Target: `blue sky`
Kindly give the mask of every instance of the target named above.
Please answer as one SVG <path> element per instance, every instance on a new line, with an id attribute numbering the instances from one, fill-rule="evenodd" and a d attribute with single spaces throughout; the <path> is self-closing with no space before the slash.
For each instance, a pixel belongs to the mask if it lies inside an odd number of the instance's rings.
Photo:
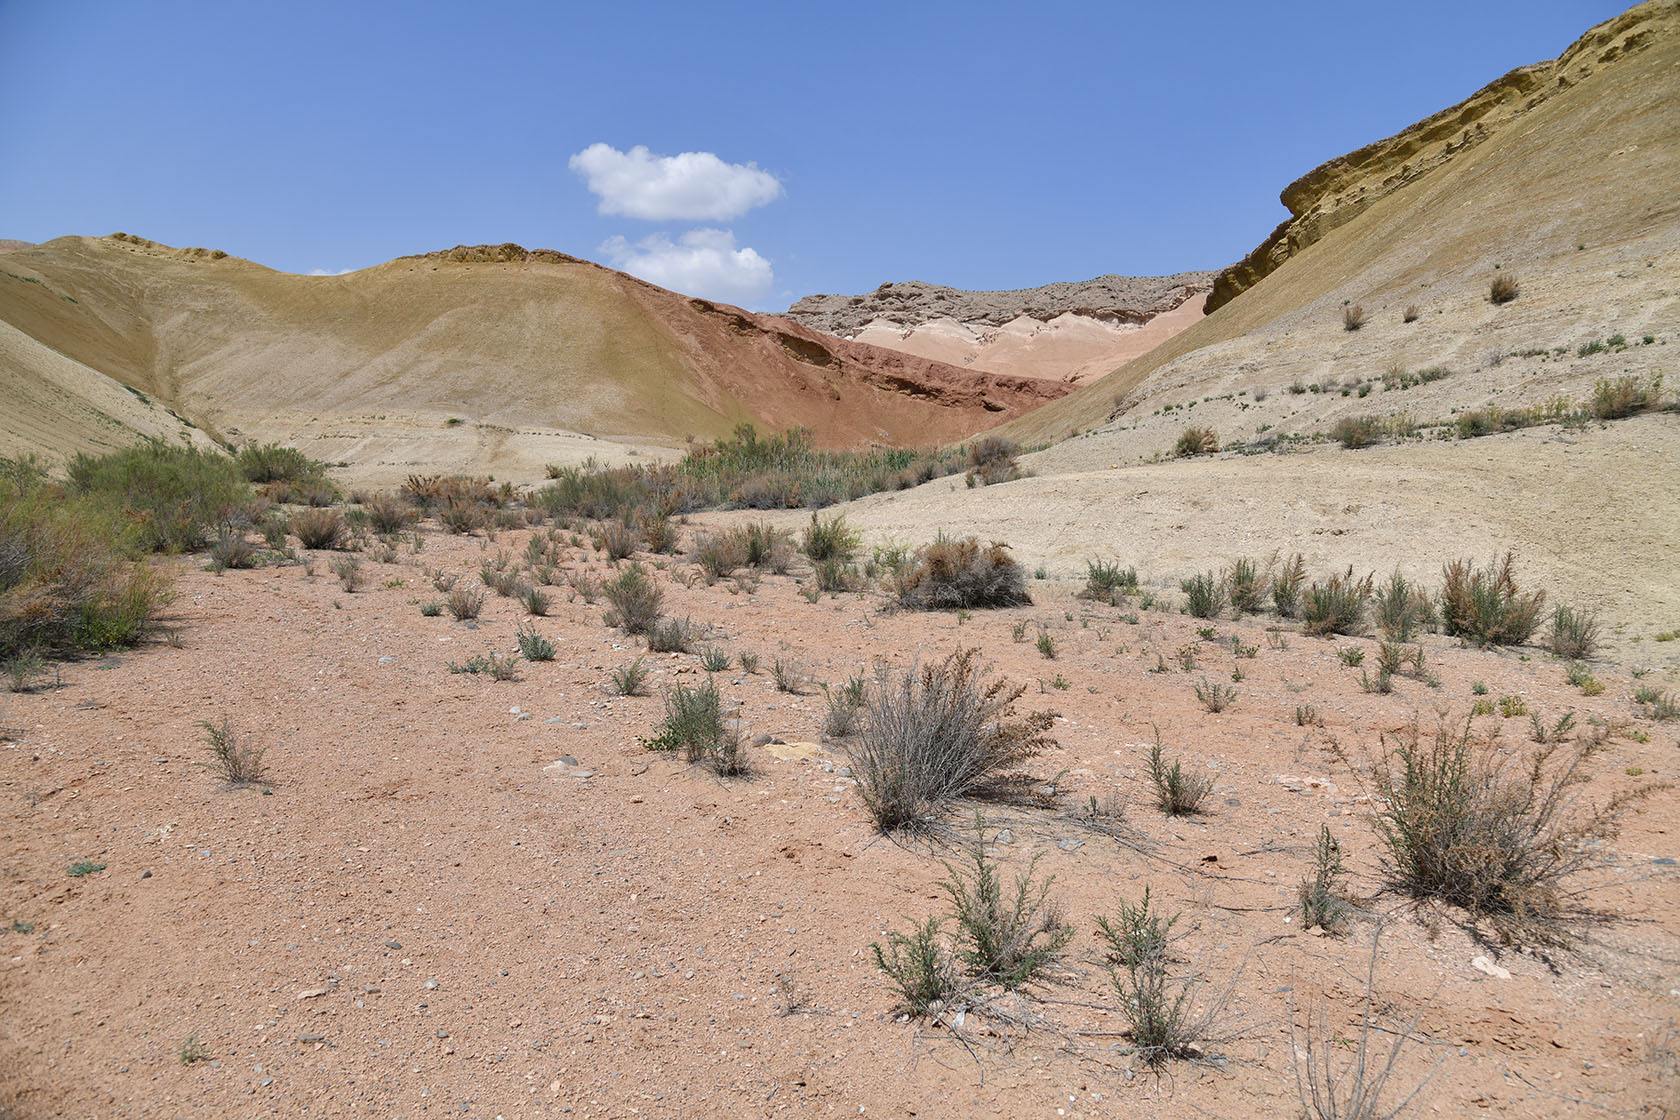
<path id="1" fill-rule="evenodd" d="M 1223 266 L 1247 252 L 1285 216 L 1277 192 L 1316 164 L 1387 135 L 1462 98 L 1513 67 L 1552 57 L 1623 4 L 1537 0 L 1404 4 L 859 3 L 827 4 L 136 2 L 0 0 L 0 47 L 7 71 L 0 103 L 0 236 L 31 240 L 123 230 L 172 244 L 213 246 L 288 272 L 337 271 L 460 243 L 518 241 L 627 267 L 661 283 L 770 310 L 810 292 L 857 292 L 910 278 L 978 289 L 1023 287 L 1108 273 L 1155 274 Z"/>

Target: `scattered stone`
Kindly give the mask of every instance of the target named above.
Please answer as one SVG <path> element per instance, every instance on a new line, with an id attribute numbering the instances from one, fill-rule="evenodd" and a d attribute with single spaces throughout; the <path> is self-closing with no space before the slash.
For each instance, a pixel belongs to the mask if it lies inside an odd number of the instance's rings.
<path id="1" fill-rule="evenodd" d="M 1510 980 L 1512 975 L 1508 970 L 1496 964 L 1489 958 L 1485 956 L 1476 956 L 1471 963 L 1473 968 L 1493 977 L 1504 980 Z"/>
<path id="2" fill-rule="evenodd" d="M 427 990 L 436 990 L 439 986 L 438 982 L 434 979 L 428 979 L 423 982 L 423 988 Z"/>
<path id="3" fill-rule="evenodd" d="M 385 942 L 386 947 L 393 950 L 399 950 L 402 948 L 402 944 L 398 940 L 392 939 Z"/>

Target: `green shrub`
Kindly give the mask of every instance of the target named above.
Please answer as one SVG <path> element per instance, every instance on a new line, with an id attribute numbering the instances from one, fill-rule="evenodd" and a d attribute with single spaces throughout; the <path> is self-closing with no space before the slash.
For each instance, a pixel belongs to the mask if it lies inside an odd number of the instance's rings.
<path id="1" fill-rule="evenodd" d="M 826 710 L 823 727 L 823 734 L 833 739 L 842 739 L 852 734 L 858 728 L 858 714 L 864 707 L 867 701 L 867 683 L 861 674 L 850 678 L 841 686 L 834 688 L 826 683 L 822 685 L 826 703 Z"/>
<path id="2" fill-rule="evenodd" d="M 1013 990 L 1029 982 L 1060 953 L 1074 935 L 1074 928 L 1060 919 L 1059 908 L 1048 898 L 1054 875 L 1035 882 L 1035 872 L 1040 856 L 1035 855 L 1015 878 L 1012 890 L 1005 891 L 996 863 L 987 857 L 984 831 L 967 848 L 967 861 L 961 868 L 945 860 L 947 877 L 938 884 L 950 895 L 960 944 L 958 956 L 975 979 Z"/>
<path id="3" fill-rule="evenodd" d="M 235 454 L 234 462 L 248 482 L 260 484 L 279 482 L 298 482 L 323 477 L 327 463 L 313 460 L 295 448 L 271 444 L 248 444 Z"/>
<path id="4" fill-rule="evenodd" d="M 1033 757 L 1053 743 L 1045 733 L 1054 723 L 1055 713 L 1041 711 L 1018 717 L 1013 710 L 1026 686 L 1011 686 L 1005 679 L 983 680 L 976 649 L 954 653 L 940 663 L 889 676 L 870 690 L 863 729 L 851 757 L 860 795 L 881 832 L 929 826 L 950 801 L 965 795 L 1000 771 Z"/>
<path id="5" fill-rule="evenodd" d="M 1088 577 L 1086 587 L 1079 593 L 1082 597 L 1116 604 L 1129 593 L 1137 589 L 1139 582 L 1135 567 L 1122 569 L 1118 561 L 1106 562 L 1099 559 L 1087 560 Z"/>
<path id="6" fill-rule="evenodd" d="M 1200 682 L 1194 685 L 1193 690 L 1198 700 L 1209 713 L 1217 714 L 1227 709 L 1235 701 L 1236 691 L 1229 686 L 1223 686 L 1216 682 L 1203 677 Z"/>
<path id="7" fill-rule="evenodd" d="M 611 672 L 610 677 L 611 692 L 621 696 L 637 696 L 646 694 L 646 684 L 649 674 L 642 657 L 638 657 L 632 661 L 619 667 Z"/>
<path id="8" fill-rule="evenodd" d="M 1181 589 L 1186 596 L 1186 611 L 1193 617 L 1205 619 L 1218 618 L 1226 608 L 1226 584 L 1216 573 L 1209 571 L 1181 581 Z"/>
<path id="9" fill-rule="evenodd" d="M 536 629 L 534 625 L 528 626 L 521 624 L 516 631 L 516 640 L 521 653 L 527 660 L 532 662 L 553 661 L 559 650 L 554 642 L 542 636 Z"/>
<path id="10" fill-rule="evenodd" d="M 694 558 L 710 582 L 730 575 L 746 561 L 747 548 L 744 537 L 734 533 L 706 532 L 697 536 L 694 546 Z"/>
<path id="11" fill-rule="evenodd" d="M 1267 574 L 1261 570 L 1259 562 L 1252 558 L 1243 557 L 1235 560 L 1225 574 L 1225 585 L 1231 606 L 1238 615 L 1260 613 L 1268 588 Z"/>
<path id="12" fill-rule="evenodd" d="M 666 692 L 664 724 L 655 736 L 642 740 L 642 746 L 655 751 L 682 751 L 689 762 L 706 764 L 721 776 L 739 776 L 749 772 L 745 745 L 738 727 L 731 725 L 723 716 L 721 698 L 715 682 L 709 678 L 697 687 L 675 686 Z"/>
<path id="13" fill-rule="evenodd" d="M 1514 552 L 1509 552 L 1501 559 L 1497 559 L 1484 569 L 1477 569 L 1468 560 L 1453 561 L 1444 567 L 1440 614 L 1443 631 L 1449 636 L 1463 637 L 1479 644 L 1513 645 L 1527 641 L 1539 624 L 1546 592 L 1538 590 L 1526 595 L 1520 592 L 1514 577 Z"/>
<path id="14" fill-rule="evenodd" d="M 942 944 L 938 918 L 930 918 L 907 935 L 889 931 L 886 950 L 878 943 L 872 943 L 871 950 L 876 966 L 889 977 L 899 997 L 898 1011 L 918 1018 L 934 1012 L 956 991 L 957 983 L 954 960 Z"/>
<path id="15" fill-rule="evenodd" d="M 1374 597 L 1375 614 L 1378 626 L 1385 638 L 1392 642 L 1409 642 L 1423 628 L 1435 622 L 1435 612 L 1430 596 L 1420 588 L 1406 580 L 1397 569 L 1386 583 L 1375 588 Z"/>
<path id="16" fill-rule="evenodd" d="M 1167 933 L 1179 916 L 1163 919 L 1151 912 L 1147 887 L 1142 905 L 1131 909 L 1124 902 L 1118 926 L 1099 918 L 1099 936 L 1110 943 L 1109 975 L 1120 1002 L 1120 1012 L 1128 1023 L 1133 1052 L 1150 1068 L 1158 1068 L 1171 1060 L 1206 1058 L 1206 1045 L 1214 1040 L 1224 1008 L 1224 996 L 1204 1006 L 1195 997 L 1203 982 L 1194 974 L 1173 977 L 1169 968 Z"/>
<path id="17" fill-rule="evenodd" d="M 1184 773 L 1180 760 L 1175 759 L 1169 767 L 1165 760 L 1159 732 L 1157 729 L 1149 760 L 1149 777 L 1156 791 L 1159 807 L 1170 816 L 1191 815 L 1200 812 L 1200 804 L 1215 784 L 1211 776 Z"/>
<path id="18" fill-rule="evenodd" d="M 803 535 L 800 547 L 802 552 L 815 564 L 836 559 L 843 563 L 848 562 L 860 543 L 861 535 L 847 527 L 844 515 L 837 515 L 832 518 L 823 519 L 813 512 L 810 522 Z"/>
<path id="19" fill-rule="evenodd" d="M 1313 852 L 1314 866 L 1312 876 L 1302 880 L 1298 892 L 1298 904 L 1303 929 L 1318 928 L 1331 935 L 1343 932 L 1354 909 L 1341 882 L 1344 872 L 1340 845 L 1326 825 L 1322 825 Z"/>
<path id="20" fill-rule="evenodd" d="M 918 552 L 916 562 L 896 582 L 897 599 L 902 606 L 924 610 L 1014 606 L 1031 604 L 1022 570 L 1009 554 L 1007 546 L 996 542 L 983 549 L 975 537 L 954 540 L 942 536 Z"/>
<path id="21" fill-rule="evenodd" d="M 146 545 L 146 537 L 110 503 L 69 495 L 56 486 L 35 485 L 19 493 L 17 488 L 0 490 L 0 658 L 8 659 L 26 654 L 61 655 L 123 647 L 138 642 L 172 598 L 169 581 L 161 572 L 135 559 Z"/>
<path id="22" fill-rule="evenodd" d="M 1614 380 L 1601 379 L 1595 384 L 1590 405 L 1593 415 L 1602 420 L 1625 418 L 1638 412 L 1657 409 L 1662 405 L 1662 374 L 1656 374 L 1647 379 L 1625 374 Z"/>
<path id="23" fill-rule="evenodd" d="M 1372 594 L 1373 578 L 1369 574 L 1362 580 L 1355 580 L 1350 566 L 1345 573 L 1334 575 L 1324 582 L 1314 582 L 1307 592 L 1303 609 L 1303 632 L 1312 635 L 1336 634 L 1357 635 L 1364 633 L 1366 606 Z"/>
<path id="24" fill-rule="evenodd" d="M 667 618 L 655 622 L 646 628 L 644 634 L 649 651 L 659 653 L 685 653 L 690 651 L 695 637 L 695 627 L 690 619 Z"/>
<path id="25" fill-rule="evenodd" d="M 228 457 L 188 445 L 174 445 L 153 440 L 96 458 L 80 452 L 67 464 L 71 490 L 91 501 L 120 509 L 137 522 L 142 542 L 151 550 L 173 552 L 198 550 L 217 535 L 243 522 L 251 499 L 250 489 L 236 465 Z"/>
<path id="26" fill-rule="evenodd" d="M 196 725 L 205 731 L 205 742 L 212 754 L 212 761 L 203 765 L 217 773 L 226 785 L 233 787 L 244 787 L 262 782 L 265 776 L 263 761 L 267 749 L 245 740 L 234 731 L 228 718 L 224 716 L 218 724 L 199 720 Z"/>
<path id="27" fill-rule="evenodd" d="M 608 612 L 607 624 L 622 629 L 625 634 L 645 634 L 662 615 L 663 593 L 645 568 L 638 563 L 631 563 L 617 578 L 604 585 L 603 593 L 613 609 Z"/>
<path id="28" fill-rule="evenodd" d="M 1347 417 L 1338 420 L 1332 429 L 1332 436 L 1346 449 L 1360 449 L 1375 443 L 1383 432 L 1383 423 L 1376 417 L 1367 415 Z"/>

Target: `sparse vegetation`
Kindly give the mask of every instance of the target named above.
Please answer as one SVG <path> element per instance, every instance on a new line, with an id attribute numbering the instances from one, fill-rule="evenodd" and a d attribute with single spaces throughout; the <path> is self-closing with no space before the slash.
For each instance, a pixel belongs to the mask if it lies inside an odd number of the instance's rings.
<path id="1" fill-rule="evenodd" d="M 1074 936 L 1074 928 L 1061 919 L 1060 909 L 1048 895 L 1055 876 L 1037 880 L 1035 874 L 1040 857 L 1035 855 L 1015 878 L 1012 890 L 1005 891 L 996 863 L 987 856 L 987 838 L 977 816 L 975 838 L 966 848 L 966 862 L 960 866 L 945 860 L 947 877 L 938 884 L 950 896 L 959 944 L 957 956 L 975 980 L 1013 990 L 1029 982 L 1056 957 Z"/>
<path id="2" fill-rule="evenodd" d="M 1013 707 L 1026 690 L 1001 678 L 985 680 L 978 662 L 978 649 L 955 652 L 943 661 L 888 676 L 870 689 L 863 729 L 851 755 L 859 792 L 881 832 L 929 827 L 950 802 L 968 793 L 993 776 L 1032 757 L 1052 744 L 1046 733 L 1057 717 L 1050 711 L 1017 716 Z"/>
<path id="3" fill-rule="evenodd" d="M 1138 587 L 1138 576 L 1135 568 L 1122 568 L 1118 561 L 1107 561 L 1093 559 L 1087 561 L 1088 576 L 1085 588 L 1080 593 L 1082 597 L 1118 605 L 1119 601 Z"/>
<path id="4" fill-rule="evenodd" d="M 1192 687 L 1198 700 L 1208 712 L 1216 714 L 1222 712 L 1234 703 L 1236 696 L 1235 690 L 1229 686 L 1223 686 L 1204 677 Z"/>
<path id="5" fill-rule="evenodd" d="M 1332 437 L 1346 449 L 1360 449 L 1374 444 L 1383 432 L 1383 424 L 1377 417 L 1366 415 L 1351 417 L 1345 417 L 1337 421 L 1332 430 Z"/>
<path id="6" fill-rule="evenodd" d="M 1271 589 L 1274 608 L 1281 618 L 1294 618 L 1300 616 L 1301 598 L 1306 579 L 1305 561 L 1302 553 L 1296 553 L 1287 561 L 1283 563 L 1272 583 Z"/>
<path id="7" fill-rule="evenodd" d="M 1235 560 L 1226 573 L 1225 584 L 1231 608 L 1239 615 L 1259 613 L 1262 609 L 1268 590 L 1267 573 L 1262 570 L 1258 561 L 1252 558 L 1244 557 Z"/>
<path id="8" fill-rule="evenodd" d="M 1020 476 L 1017 458 L 1020 450 L 1013 440 L 997 435 L 987 435 L 975 441 L 969 448 L 970 470 L 968 474 L 971 486 L 975 484 L 988 485 L 1006 482 Z"/>
<path id="9" fill-rule="evenodd" d="M 1435 623 L 1435 613 L 1431 597 L 1419 587 L 1409 581 L 1396 569 L 1389 580 L 1375 589 L 1374 600 L 1376 622 L 1385 639 L 1391 642 L 1409 642 L 1424 628 Z"/>
<path id="10" fill-rule="evenodd" d="M 196 725 L 204 731 L 204 740 L 212 756 L 211 761 L 202 765 L 212 770 L 230 787 L 244 787 L 260 783 L 266 777 L 263 761 L 267 748 L 252 743 L 234 731 L 229 719 L 225 716 L 218 722 L 198 721 Z"/>
<path id="11" fill-rule="evenodd" d="M 337 549 L 346 535 L 348 529 L 339 510 L 330 508 L 310 508 L 299 511 L 291 516 L 288 526 L 290 532 L 298 538 L 302 547 L 315 550 Z"/>
<path id="12" fill-rule="evenodd" d="M 1169 767 L 1165 759 L 1159 731 L 1157 729 L 1149 757 L 1148 770 L 1150 780 L 1156 791 L 1159 808 L 1170 816 L 1191 815 L 1200 812 L 1200 804 L 1213 787 L 1213 779 L 1205 775 L 1195 775 L 1184 772 L 1181 762 L 1175 758 Z"/>

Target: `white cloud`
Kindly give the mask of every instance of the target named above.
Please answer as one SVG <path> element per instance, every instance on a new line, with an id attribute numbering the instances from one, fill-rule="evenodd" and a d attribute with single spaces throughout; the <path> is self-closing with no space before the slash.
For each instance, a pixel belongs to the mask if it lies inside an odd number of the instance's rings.
<path id="1" fill-rule="evenodd" d="M 310 271 L 307 275 L 314 276 L 338 276 L 348 274 L 359 270 L 353 268 L 346 268 L 333 271 L 317 268 Z"/>
<path id="2" fill-rule="evenodd" d="M 625 153 L 599 141 L 569 159 L 570 169 L 584 179 L 589 190 L 600 198 L 598 212 L 648 220 L 725 221 L 780 198 L 784 189 L 776 177 L 752 164 L 729 164 L 710 152 L 688 152 L 673 156 L 657 156 L 641 145 Z"/>
<path id="3" fill-rule="evenodd" d="M 676 243 L 664 234 L 655 234 L 633 244 L 615 235 L 599 247 L 614 267 L 655 284 L 685 294 L 745 305 L 767 294 L 773 282 L 772 264 L 750 247 L 736 248 L 733 232 L 719 229 L 694 229 L 682 235 Z"/>

